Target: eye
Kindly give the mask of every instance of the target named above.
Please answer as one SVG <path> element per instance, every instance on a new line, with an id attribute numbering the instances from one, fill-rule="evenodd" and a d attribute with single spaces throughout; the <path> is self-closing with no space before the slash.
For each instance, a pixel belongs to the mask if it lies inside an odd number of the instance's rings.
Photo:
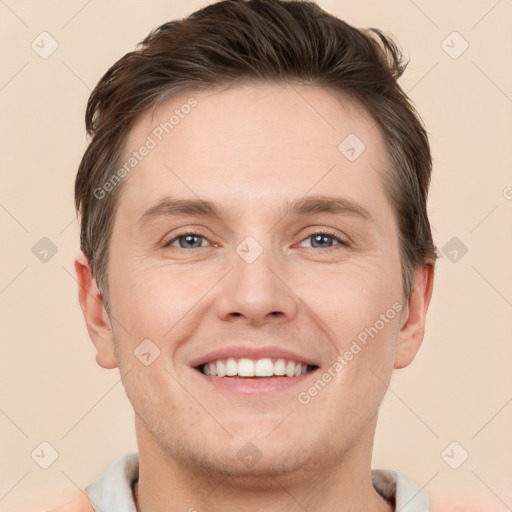
<path id="1" fill-rule="evenodd" d="M 334 233 L 326 231 L 322 231 L 309 234 L 301 243 L 302 246 L 306 240 L 311 240 L 311 248 L 326 248 L 328 249 L 334 246 L 333 241 L 339 242 L 336 245 L 348 246 L 348 243 L 343 240 Z"/>
<path id="2" fill-rule="evenodd" d="M 201 248 L 203 241 L 207 240 L 205 237 L 197 233 L 185 233 L 177 236 L 167 242 L 164 243 L 163 247 L 174 246 L 184 249 L 188 249 Z M 175 244 L 176 241 L 179 244 L 176 246 Z"/>
<path id="3" fill-rule="evenodd" d="M 309 246 L 303 244 L 309 239 L 311 244 L 309 247 L 313 248 L 319 248 L 330 249 L 338 245 L 345 246 L 350 245 L 334 233 L 327 231 L 320 231 L 309 234 L 300 244 L 304 247 L 308 247 Z M 163 244 L 164 248 L 172 246 L 183 249 L 195 249 L 204 247 L 203 242 L 209 240 L 199 233 L 191 232 L 187 232 L 174 237 Z"/>

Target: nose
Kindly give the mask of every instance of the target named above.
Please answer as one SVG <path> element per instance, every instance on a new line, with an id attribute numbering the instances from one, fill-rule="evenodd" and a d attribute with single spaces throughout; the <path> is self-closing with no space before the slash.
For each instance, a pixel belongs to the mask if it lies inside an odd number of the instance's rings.
<path id="1" fill-rule="evenodd" d="M 235 253 L 233 260 L 233 268 L 222 282 L 222 288 L 216 300 L 216 313 L 221 320 L 228 321 L 234 321 L 254 326 L 270 322 L 286 322 L 292 320 L 297 314 L 299 299 L 287 283 L 287 277 L 276 260 L 272 255 L 270 249 L 265 249 L 255 261 L 249 262 Z"/>

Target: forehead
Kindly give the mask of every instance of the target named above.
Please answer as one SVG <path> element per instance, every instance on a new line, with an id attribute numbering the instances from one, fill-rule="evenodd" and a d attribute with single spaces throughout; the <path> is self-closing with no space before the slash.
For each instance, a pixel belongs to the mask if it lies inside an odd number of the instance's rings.
<path id="1" fill-rule="evenodd" d="M 169 194 L 181 197 L 216 198 L 241 206 L 249 200 L 262 206 L 265 201 L 285 196 L 289 199 L 307 194 L 309 190 L 316 193 L 332 192 L 334 186 L 341 193 L 353 194 L 357 190 L 361 198 L 377 206 L 384 198 L 380 175 L 387 166 L 387 154 L 382 134 L 372 116 L 362 105 L 323 89 L 296 84 L 245 83 L 221 90 L 215 89 L 178 95 L 143 113 L 137 120 L 129 134 L 124 159 L 136 158 L 136 164 L 128 174 L 119 207 L 128 210 L 130 215 L 140 214 L 150 204 Z"/>

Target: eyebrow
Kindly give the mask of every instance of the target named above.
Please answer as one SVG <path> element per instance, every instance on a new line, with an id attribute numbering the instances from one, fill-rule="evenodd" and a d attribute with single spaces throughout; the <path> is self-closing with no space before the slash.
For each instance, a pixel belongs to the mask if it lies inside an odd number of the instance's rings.
<path id="1" fill-rule="evenodd" d="M 286 216 L 306 216 L 325 213 L 356 216 L 367 222 L 374 222 L 371 214 L 360 204 L 347 198 L 317 195 L 300 198 L 287 203 Z M 146 210 L 138 220 L 138 225 L 142 227 L 157 218 L 162 217 L 193 215 L 205 217 L 217 217 L 221 218 L 225 209 L 218 202 L 195 199 L 174 199 L 167 196 Z"/>

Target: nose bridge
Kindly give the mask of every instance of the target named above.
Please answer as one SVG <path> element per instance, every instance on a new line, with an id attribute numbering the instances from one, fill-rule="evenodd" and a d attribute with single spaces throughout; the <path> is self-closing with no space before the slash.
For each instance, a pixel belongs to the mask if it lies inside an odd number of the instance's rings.
<path id="1" fill-rule="evenodd" d="M 285 283 L 285 279 L 279 275 L 283 263 L 278 254 L 275 253 L 271 243 L 263 245 L 253 236 L 247 236 L 236 248 L 233 257 L 233 268 L 226 278 L 228 280 L 222 291 L 221 295 L 218 299 L 217 310 L 218 315 L 225 320 L 230 318 L 242 316 L 251 323 L 262 322 L 266 319 L 277 317 L 291 318 L 296 314 L 297 304 L 297 298 Z M 264 236 L 269 237 L 263 233 L 259 238 L 263 241 Z"/>

